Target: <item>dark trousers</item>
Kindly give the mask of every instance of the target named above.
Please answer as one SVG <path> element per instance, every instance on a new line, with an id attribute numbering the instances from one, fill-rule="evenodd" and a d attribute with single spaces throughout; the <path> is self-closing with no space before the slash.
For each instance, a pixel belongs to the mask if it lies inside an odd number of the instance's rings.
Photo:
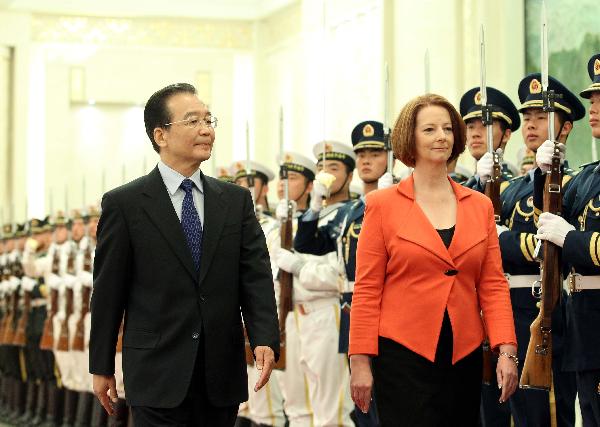
<path id="1" fill-rule="evenodd" d="M 183 401 L 175 408 L 157 408 L 138 406 L 131 407 L 135 427 L 156 427 L 160 426 L 195 427 L 230 427 L 234 426 L 239 405 L 224 407 L 214 406 L 209 400 L 206 390 L 204 373 L 205 369 L 203 357 L 203 338 L 199 346 L 193 374 L 187 394 Z"/>
<path id="2" fill-rule="evenodd" d="M 482 384 L 481 389 L 481 423 L 483 427 L 510 427 L 511 423 L 511 417 L 510 406 L 508 402 L 500 403 L 499 402 L 501 391 L 498 387 L 495 374 L 492 383 L 489 385 Z M 497 358 L 494 364 L 494 368 L 496 367 L 497 363 Z"/>
<path id="3" fill-rule="evenodd" d="M 579 394 L 579 399 L 584 427 L 600 427 L 600 370 L 590 370 L 586 371 L 581 371 L 576 373 L 577 385 L 577 390 Z"/>
<path id="4" fill-rule="evenodd" d="M 450 427 L 457 426 L 466 427 L 478 425 L 482 375 L 482 352 L 480 347 L 454 365 L 445 357 L 439 357 L 439 347 L 435 362 L 431 362 L 400 344 L 386 338 L 379 337 L 379 355 L 373 359 L 374 384 L 379 420 L 382 427 L 396 427 L 403 426 L 420 427 Z"/>
<path id="5" fill-rule="evenodd" d="M 527 389 L 522 389 L 518 388 L 509 400 L 515 427 L 526 427 L 551 426 L 550 411 L 549 392 L 543 390 Z M 556 406 L 556 419 L 558 427 L 573 427 L 575 424 L 575 409 L 576 389 L 575 374 L 570 372 L 566 372 L 559 369 L 560 361 L 553 365 L 553 373 L 554 391 Z M 523 364 L 520 360 L 519 367 L 519 379 L 522 372 Z"/>

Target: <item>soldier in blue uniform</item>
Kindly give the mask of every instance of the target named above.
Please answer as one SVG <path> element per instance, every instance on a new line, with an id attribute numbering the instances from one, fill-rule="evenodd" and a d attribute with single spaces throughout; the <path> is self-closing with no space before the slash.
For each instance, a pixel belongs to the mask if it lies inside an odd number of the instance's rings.
<path id="1" fill-rule="evenodd" d="M 541 214 L 539 218 L 537 238 L 550 241 L 563 248 L 562 259 L 565 269 L 568 274 L 569 294 L 566 304 L 567 318 L 567 333 L 563 369 L 576 373 L 577 388 L 584 426 L 600 426 L 600 243 L 600 162 L 596 161 L 582 166 L 579 172 L 563 190 L 562 217 L 548 213 Z M 589 60 L 588 71 L 593 83 L 579 94 L 590 101 L 590 124 L 594 138 L 600 138 L 600 54 L 596 54 Z M 536 162 L 539 167 L 535 174 L 535 188 L 534 203 L 537 211 L 543 206 L 544 171 L 550 168 L 554 143 L 546 141 L 536 155 Z"/>
<path id="2" fill-rule="evenodd" d="M 466 92 L 460 100 L 460 111 L 467 128 L 467 139 L 466 144 L 470 154 L 477 162 L 484 157 L 488 163 L 492 161 L 492 156 L 488 152 L 486 129 L 482 122 L 481 103 L 481 93 L 479 87 L 475 87 Z M 520 126 L 520 119 L 519 114 L 515 106 L 508 96 L 497 89 L 487 86 L 487 102 L 492 110 L 494 150 L 504 150 L 511 136 Z M 462 185 L 483 192 L 485 182 L 480 182 L 479 175 L 475 174 L 465 181 Z M 506 163 L 502 162 L 502 181 L 507 181 L 514 178 Z"/>
<path id="3" fill-rule="evenodd" d="M 483 160 L 489 165 L 493 164 L 492 156 L 488 152 L 487 133 L 482 121 L 481 91 L 479 87 L 475 87 L 466 92 L 462 97 L 460 103 L 460 112 L 466 125 L 466 144 L 470 154 L 477 161 Z M 508 96 L 497 89 L 487 86 L 487 102 L 492 110 L 493 128 L 493 149 L 503 152 L 511 136 L 520 126 L 519 112 Z M 499 403 L 501 393 L 494 378 L 492 384 L 482 384 L 481 415 L 482 425 L 486 427 L 497 426 L 510 426 L 510 407 L 508 402 Z M 462 184 L 483 193 L 486 181 L 480 180 L 479 175 L 475 174 Z M 513 178 L 506 163 L 502 162 L 502 186 L 506 187 L 508 181 Z"/>
<path id="4" fill-rule="evenodd" d="M 536 227 L 534 219 L 533 194 L 533 170 L 527 174 L 507 182 L 501 189 L 502 210 L 501 215 L 501 225 L 497 225 L 504 270 L 509 283 L 518 344 L 519 374 L 521 373 L 530 336 L 530 325 L 538 314 L 537 299 L 532 296 L 531 286 L 540 276 L 539 263 L 535 261 L 534 256 Z M 548 114 L 543 111 L 541 76 L 537 73 L 526 76 L 520 83 L 518 92 L 521 104 L 520 111 L 523 116 L 521 131 L 527 148 L 535 152 L 548 137 Z M 574 405 L 576 393 L 574 375 L 561 370 L 563 327 L 562 307 L 553 314 L 553 372 L 557 422 L 557 426 L 573 426 L 575 421 Z M 510 399 L 511 411 L 516 427 L 533 425 L 538 426 L 550 426 L 549 393 L 544 391 L 519 389 Z M 585 110 L 578 98 L 556 79 L 549 77 L 549 88 L 561 97 L 556 101 L 555 132 L 558 140 L 565 143 L 574 123 L 585 115 Z M 491 173 L 491 163 L 486 164 L 481 159 L 478 163 L 477 170 L 483 182 Z M 565 183 L 570 179 L 568 171 L 565 172 Z"/>
<path id="5" fill-rule="evenodd" d="M 300 219 L 294 243 L 295 249 L 300 252 L 321 255 L 337 250 L 340 269 L 344 277 L 343 286 L 340 290 L 341 306 L 339 351 L 346 354 L 348 349 L 349 318 L 355 274 L 355 258 L 358 239 L 362 224 L 365 207 L 364 195 L 340 209 L 335 218 L 324 226 L 318 228 L 318 220 L 310 217 L 310 211 Z M 357 157 L 357 171 L 359 176 L 364 183 L 364 194 L 379 188 L 386 188 L 393 184 L 393 178 L 390 172 L 386 172 L 387 162 L 387 153 L 384 140 L 384 127 L 382 123 L 374 121 L 365 121 L 358 124 L 353 130 L 351 136 L 354 151 Z M 359 426 L 374 426 L 378 425 L 377 417 L 375 411 L 375 405 L 371 405 L 368 414 L 364 414 L 356 408 L 355 414 Z"/>

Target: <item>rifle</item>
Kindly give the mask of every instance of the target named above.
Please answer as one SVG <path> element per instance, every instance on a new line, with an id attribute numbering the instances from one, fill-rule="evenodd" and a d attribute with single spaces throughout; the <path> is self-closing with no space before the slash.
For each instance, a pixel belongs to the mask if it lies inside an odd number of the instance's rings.
<path id="1" fill-rule="evenodd" d="M 16 330 L 13 341 L 13 345 L 20 346 L 26 346 L 26 330 L 29 319 L 30 310 L 31 306 L 31 291 L 24 291 L 23 296 L 23 308 Z"/>
<path id="2" fill-rule="evenodd" d="M 281 345 L 280 358 L 275 368 L 280 369 L 285 369 L 286 359 L 286 349 L 285 345 L 286 337 L 286 320 L 289 312 L 293 311 L 293 274 L 279 269 L 278 275 L 278 279 L 280 287 L 279 310 L 280 341 Z M 287 217 L 281 221 L 280 230 L 280 244 L 282 249 L 291 250 L 293 246 L 293 228 L 292 209 L 289 197 L 288 169 L 283 165 L 285 161 L 283 153 L 283 142 L 281 142 L 282 149 L 281 152 L 282 160 L 281 158 L 280 176 L 284 184 L 284 197 L 286 201 L 287 209 Z"/>
<path id="3" fill-rule="evenodd" d="M 87 286 L 82 286 L 81 304 L 80 316 L 77 323 L 75 331 L 75 335 L 73 339 L 73 343 L 71 349 L 78 351 L 84 351 L 85 347 L 84 339 L 85 335 L 85 318 L 87 314 L 90 310 L 90 301 L 91 289 Z"/>
<path id="4" fill-rule="evenodd" d="M 73 312 L 73 289 L 67 287 L 65 290 L 65 297 L 66 301 L 65 306 L 65 317 L 61 319 L 60 328 L 60 332 L 57 345 L 56 350 L 61 351 L 69 351 L 69 337 L 68 322 L 69 318 Z"/>
<path id="5" fill-rule="evenodd" d="M 541 297 L 540 312 L 529 328 L 531 334 L 520 382 L 520 387 L 526 389 L 533 389 L 550 390 L 552 382 L 552 313 L 560 301 L 562 286 L 561 261 L 561 248 L 548 241 L 543 241 L 543 258 L 540 265 L 541 275 Z M 543 210 L 560 216 L 562 207 L 562 199 L 561 190 L 562 174 L 560 166 L 560 153 L 554 130 L 554 101 L 557 96 L 553 90 L 548 90 L 548 60 L 547 29 L 545 3 L 542 4 L 542 91 L 544 111 L 548 112 L 548 135 L 550 140 L 554 141 L 554 153 L 552 159 L 552 165 L 545 178 L 543 201 Z"/>
<path id="6" fill-rule="evenodd" d="M 58 311 L 58 289 L 50 289 L 50 308 L 45 319 L 42 337 L 40 343 L 40 350 L 52 350 L 54 346 L 54 336 L 53 319 Z"/>
<path id="7" fill-rule="evenodd" d="M 18 291 L 19 290 L 15 289 L 10 296 L 9 310 L 10 312 L 6 320 L 6 329 L 5 329 L 2 341 L 5 344 L 12 346 L 15 334 L 15 323 L 18 316 Z"/>
<path id="8" fill-rule="evenodd" d="M 494 161 L 492 176 L 486 181 L 484 193 L 492 202 L 494 209 L 495 223 L 500 224 L 501 209 L 500 190 L 500 183 L 501 171 L 499 155 L 494 149 L 493 132 L 493 125 L 492 110 L 487 101 L 486 70 L 485 61 L 485 47 L 484 30 L 483 25 L 480 28 L 480 88 L 481 100 L 482 122 L 486 129 L 486 136 L 488 152 L 492 154 Z M 482 383 L 488 385 L 492 384 L 495 377 L 495 373 L 493 361 L 493 354 L 490 346 L 489 339 L 486 334 L 483 344 L 483 368 Z"/>
<path id="9" fill-rule="evenodd" d="M 384 123 L 383 121 L 384 129 L 384 140 L 385 148 L 387 152 L 387 165 L 386 172 L 387 172 L 393 175 L 393 171 L 395 160 L 390 138 L 391 132 L 389 125 L 389 70 L 387 62 L 385 63 L 384 88 Z"/>

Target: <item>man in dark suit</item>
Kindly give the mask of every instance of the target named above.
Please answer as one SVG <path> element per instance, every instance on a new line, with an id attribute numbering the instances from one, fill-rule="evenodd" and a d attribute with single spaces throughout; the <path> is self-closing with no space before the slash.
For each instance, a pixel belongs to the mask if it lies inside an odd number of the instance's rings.
<path id="1" fill-rule="evenodd" d="M 279 332 L 270 265 L 264 237 L 255 216 L 250 193 L 243 188 L 205 176 L 199 169 L 201 162 L 210 157 L 215 136 L 214 131 L 217 121 L 199 99 L 193 86 L 186 84 L 175 84 L 159 90 L 147 102 L 144 113 L 146 131 L 160 158 L 158 166 L 147 175 L 105 194 L 102 203 L 102 215 L 98 226 L 91 308 L 90 371 L 93 375 L 94 391 L 108 412 L 112 413 L 111 402 L 117 399 L 114 375 L 114 356 L 120 326 L 124 315 L 123 342 L 123 368 L 127 402 L 131 406 L 136 426 L 165 425 L 230 426 L 234 424 L 238 405 L 248 398 L 242 315 L 261 375 L 254 389 L 258 390 L 267 383 L 279 349 Z"/>

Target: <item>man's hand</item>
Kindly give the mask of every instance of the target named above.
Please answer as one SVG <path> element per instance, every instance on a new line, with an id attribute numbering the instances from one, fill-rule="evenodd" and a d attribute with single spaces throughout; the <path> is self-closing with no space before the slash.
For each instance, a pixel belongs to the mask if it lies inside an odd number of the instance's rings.
<path id="1" fill-rule="evenodd" d="M 254 387 L 255 392 L 259 391 L 269 380 L 272 371 L 275 364 L 275 356 L 273 351 L 270 347 L 266 346 L 258 346 L 254 349 L 254 353 L 256 362 L 256 367 L 261 373 L 260 377 Z"/>
<path id="2" fill-rule="evenodd" d="M 571 231 L 576 230 L 575 227 L 568 222 L 563 218 L 557 215 L 547 212 L 545 212 L 540 215 L 538 222 L 538 228 L 536 238 L 540 240 L 546 240 L 551 242 L 562 248 L 567 234 Z"/>
<path id="3" fill-rule="evenodd" d="M 300 271 L 306 262 L 296 253 L 282 248 L 277 251 L 275 258 L 276 265 L 281 269 L 298 277 Z"/>
<path id="4" fill-rule="evenodd" d="M 113 416 L 114 412 L 111 403 L 118 403 L 118 396 L 116 388 L 116 381 L 114 375 L 108 376 L 93 374 L 93 391 L 108 414 Z"/>
<path id="5" fill-rule="evenodd" d="M 290 213 L 293 218 L 297 208 L 297 203 L 293 200 L 289 200 L 289 205 L 285 199 L 281 199 L 278 204 L 275 211 L 276 218 L 282 221 L 288 219 L 288 210 L 292 210 Z"/>
<path id="6" fill-rule="evenodd" d="M 323 199 L 327 197 L 328 191 L 327 187 L 322 183 L 316 180 L 313 183 L 313 189 L 310 195 L 311 197 L 310 206 L 309 206 L 312 211 L 316 213 L 320 212 L 323 206 Z"/>
<path id="7" fill-rule="evenodd" d="M 383 189 L 391 187 L 394 183 L 394 178 L 391 172 L 385 172 L 378 180 L 378 189 Z"/>
<path id="8" fill-rule="evenodd" d="M 550 170 L 552 165 L 552 158 L 554 154 L 555 144 L 551 140 L 547 140 L 536 150 L 536 162 L 538 166 L 542 172 L 546 172 Z M 566 148 L 564 144 L 560 143 L 558 145 L 559 150 L 560 162 L 561 166 L 564 164 Z"/>
<path id="9" fill-rule="evenodd" d="M 492 153 L 486 152 L 479 160 L 476 165 L 476 172 L 479 177 L 481 183 L 484 184 L 489 180 L 493 172 L 493 168 L 494 162 Z"/>

